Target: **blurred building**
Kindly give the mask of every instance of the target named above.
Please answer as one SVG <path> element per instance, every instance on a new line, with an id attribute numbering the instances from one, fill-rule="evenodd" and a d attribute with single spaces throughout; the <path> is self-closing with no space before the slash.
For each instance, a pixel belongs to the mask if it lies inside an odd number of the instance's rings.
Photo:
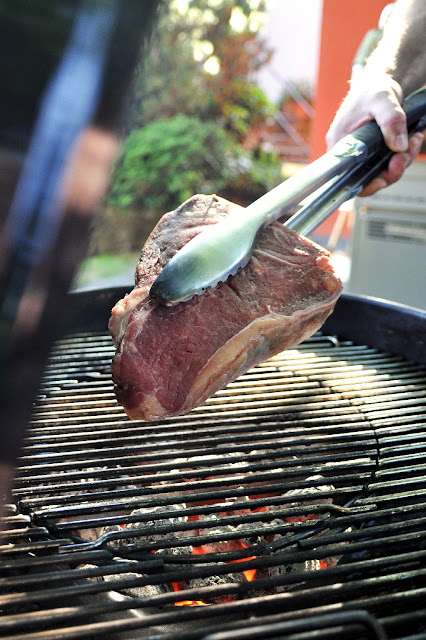
<path id="1" fill-rule="evenodd" d="M 279 114 L 270 130 L 270 139 L 284 159 L 287 151 L 290 160 L 303 160 L 313 159 L 325 152 L 325 134 L 332 119 L 347 90 L 355 53 L 367 32 L 377 27 L 383 8 L 388 4 L 387 0 L 359 0 L 356 5 L 338 0 L 300 0 L 296 3 L 292 0 L 268 0 L 268 19 L 261 34 L 274 52 L 270 60 L 256 75 L 256 82 L 276 105 L 283 118 Z M 269 137 L 266 129 L 263 137 Z"/>

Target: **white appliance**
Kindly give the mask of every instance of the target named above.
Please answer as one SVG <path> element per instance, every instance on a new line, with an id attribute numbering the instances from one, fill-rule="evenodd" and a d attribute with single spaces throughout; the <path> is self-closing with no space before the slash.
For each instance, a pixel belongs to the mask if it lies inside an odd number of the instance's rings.
<path id="1" fill-rule="evenodd" d="M 401 180 L 372 196 L 355 200 L 355 217 L 351 252 L 352 256 L 350 275 L 346 287 L 349 292 L 370 295 L 395 301 L 426 310 L 426 162 L 416 161 L 406 171 Z"/>

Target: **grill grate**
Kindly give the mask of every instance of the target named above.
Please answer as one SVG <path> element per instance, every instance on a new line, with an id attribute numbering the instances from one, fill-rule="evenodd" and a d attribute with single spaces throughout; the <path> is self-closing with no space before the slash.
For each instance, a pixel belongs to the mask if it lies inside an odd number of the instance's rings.
<path id="1" fill-rule="evenodd" d="M 109 336 L 102 333 L 74 334 L 56 344 L 48 364 L 25 443 L 14 494 L 6 519 L 8 527 L 1 546 L 0 637 L 15 639 L 98 638 L 176 640 L 215 640 L 253 638 L 365 638 L 426 639 L 426 510 L 425 506 L 426 370 L 422 366 L 366 346 L 320 334 L 256 367 L 187 416 L 153 422 L 130 422 L 115 401 L 109 370 L 113 350 Z"/>

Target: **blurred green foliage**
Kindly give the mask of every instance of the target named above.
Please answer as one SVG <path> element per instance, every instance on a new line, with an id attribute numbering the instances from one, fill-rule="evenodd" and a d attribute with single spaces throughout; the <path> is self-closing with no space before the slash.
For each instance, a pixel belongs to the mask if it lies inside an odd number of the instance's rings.
<path id="1" fill-rule="evenodd" d="M 102 286 L 113 279 L 119 278 L 119 284 L 125 283 L 133 281 L 135 271 L 135 267 L 138 261 L 139 252 L 126 253 L 115 255 L 111 255 L 111 253 L 101 254 L 88 257 L 81 266 L 75 279 L 74 288 L 90 287 L 93 281 L 96 281 L 96 286 Z"/>
<path id="2" fill-rule="evenodd" d="M 272 188 L 279 178 L 279 166 L 274 155 L 266 152 L 249 153 L 236 144 L 234 138 L 213 121 L 202 121 L 195 117 L 182 114 L 170 118 L 155 120 L 142 129 L 134 130 L 125 141 L 108 202 L 115 209 L 149 209 L 165 211 L 172 209 L 196 193 L 216 193 L 224 195 L 231 193 L 244 204 L 261 195 L 265 189 Z"/>
<path id="3" fill-rule="evenodd" d="M 223 117 L 228 129 L 233 133 L 238 141 L 244 142 L 245 138 L 252 127 L 260 125 L 273 115 L 275 109 L 269 101 L 262 90 L 255 85 L 241 80 L 234 80 L 230 86 L 229 96 L 221 104 L 221 109 Z"/>
<path id="4" fill-rule="evenodd" d="M 116 167 L 105 213 L 99 219 L 92 244 L 92 252 L 112 251 L 115 247 L 125 252 L 139 248 L 162 214 L 176 207 L 195 193 L 215 193 L 245 206 L 282 180 L 278 156 L 259 148 L 248 151 L 246 141 L 251 130 L 265 122 L 275 110 L 265 95 L 250 79 L 252 73 L 268 60 L 271 53 L 259 37 L 258 31 L 264 16 L 265 2 L 261 0 L 172 0 L 165 4 L 144 68 L 137 74 L 128 130 Z"/>
<path id="5" fill-rule="evenodd" d="M 124 144 L 110 196 L 109 203 L 116 208 L 134 207 L 167 210 L 177 206 L 196 192 L 209 193 L 219 191 L 231 181 L 236 167 L 237 154 L 233 147 L 233 142 L 229 135 L 212 121 L 202 121 L 195 117 L 180 114 L 171 118 L 154 120 L 143 128 L 132 131 Z"/>

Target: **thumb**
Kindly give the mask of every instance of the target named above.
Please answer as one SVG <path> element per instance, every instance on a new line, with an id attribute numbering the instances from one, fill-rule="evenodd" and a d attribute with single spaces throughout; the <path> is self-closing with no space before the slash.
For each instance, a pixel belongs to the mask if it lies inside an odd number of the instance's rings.
<path id="1" fill-rule="evenodd" d="M 406 117 L 404 112 L 400 113 L 399 110 L 389 121 L 385 121 L 381 126 L 381 127 L 385 142 L 390 149 L 396 152 L 403 152 L 408 150 L 408 137 L 406 123 Z"/>

